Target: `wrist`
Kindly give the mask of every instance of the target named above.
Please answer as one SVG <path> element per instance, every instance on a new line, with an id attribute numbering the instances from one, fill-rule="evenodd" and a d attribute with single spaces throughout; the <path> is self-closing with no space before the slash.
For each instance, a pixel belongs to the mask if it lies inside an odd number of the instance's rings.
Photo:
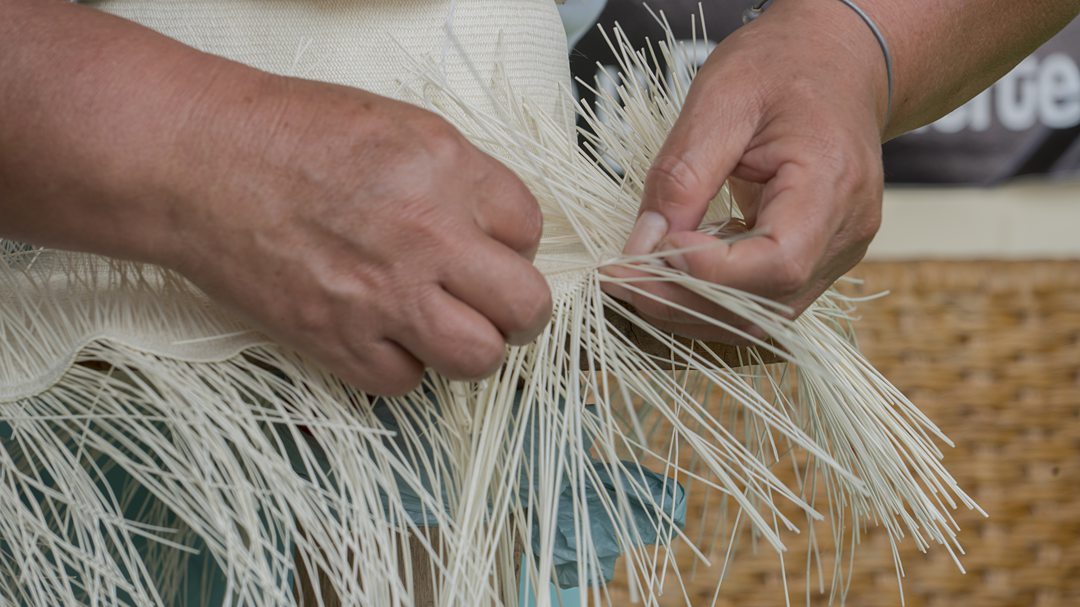
<path id="1" fill-rule="evenodd" d="M 148 180 L 158 191 L 157 243 L 148 243 L 145 254 L 153 263 L 181 271 L 194 268 L 217 255 L 236 215 L 242 197 L 250 194 L 244 190 L 259 180 L 249 161 L 258 159 L 260 150 L 266 150 L 271 134 L 266 127 L 275 123 L 267 109 L 282 78 L 244 66 L 212 57 L 213 65 L 208 65 L 199 81 L 190 83 L 186 98 L 179 101 L 176 111 L 178 117 L 167 145 L 162 147 L 162 154 L 155 160 Z"/>
<path id="2" fill-rule="evenodd" d="M 774 0 L 757 26 L 770 29 L 775 33 L 783 32 L 785 42 L 796 46 L 793 52 L 807 54 L 824 68 L 817 76 L 826 79 L 824 89 L 847 95 L 851 98 L 836 101 L 853 101 L 870 111 L 878 131 L 884 136 L 889 128 L 893 92 L 888 54 L 870 24 L 878 22 L 866 7 L 860 6 L 870 23 L 858 12 L 840 0 Z M 879 28 L 878 32 L 884 37 L 884 32 Z M 838 88 L 828 88 L 832 83 Z"/>
<path id="3" fill-rule="evenodd" d="M 195 51 L 137 25 L 91 9 L 60 3 L 30 3 L 15 5 L 23 26 L 5 31 L 7 38 L 0 36 L 0 100 L 6 111 L 0 119 L 0 211 L 4 218 L 0 234 L 46 246 L 152 263 L 166 263 L 180 246 L 176 228 L 183 224 L 188 199 L 180 186 L 193 158 L 178 151 L 196 128 L 201 107 L 214 96 L 212 83 L 225 70 L 241 67 Z"/>

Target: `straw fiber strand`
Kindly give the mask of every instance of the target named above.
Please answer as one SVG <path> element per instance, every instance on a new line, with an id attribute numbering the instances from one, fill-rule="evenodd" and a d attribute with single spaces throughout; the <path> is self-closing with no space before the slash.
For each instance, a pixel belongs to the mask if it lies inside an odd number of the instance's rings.
<path id="1" fill-rule="evenodd" d="M 989 519 L 974 511 L 959 510 L 956 521 L 964 531 L 964 576 L 942 550 L 921 554 L 909 543 L 899 544 L 905 570 L 904 595 L 907 607 L 1072 607 L 1080 604 L 1080 412 L 1080 261 L 978 262 L 920 261 L 864 263 L 851 274 L 865 280 L 864 293 L 891 290 L 889 297 L 862 304 L 857 329 L 861 347 L 871 361 L 924 410 L 954 440 L 956 448 L 945 452 L 945 464 L 989 514 Z M 756 554 L 747 548 L 737 557 L 721 587 L 717 607 L 774 607 L 785 604 L 777 555 L 761 545 Z M 887 537 L 880 529 L 871 528 L 863 539 L 846 604 L 861 607 L 896 607 L 901 600 Z M 790 538 L 785 558 L 792 605 L 827 605 L 827 597 L 814 594 L 808 604 L 804 590 L 806 578 L 806 533 Z M 718 569 L 699 566 L 688 591 L 693 605 L 711 605 Z M 694 526 L 703 515 L 705 496 L 691 489 L 689 525 Z M 678 589 L 669 583 L 663 605 L 685 605 Z M 823 555 L 833 549 L 828 534 L 817 535 Z M 681 548 L 678 559 L 688 570 L 693 557 Z"/>
<path id="2" fill-rule="evenodd" d="M 345 605 L 414 606 L 433 585 L 439 607 L 517 605 L 519 578 L 534 586 L 590 586 L 590 604 L 624 605 L 599 585 L 613 574 L 620 554 L 633 592 L 654 607 L 662 585 L 688 580 L 697 562 L 669 552 L 670 546 L 698 546 L 701 555 L 735 554 L 740 563 L 751 546 L 797 563 L 792 537 L 808 537 L 821 585 L 842 599 L 856 567 L 853 546 L 866 526 L 881 525 L 889 542 L 953 555 L 963 552 L 953 510 L 979 508 L 942 463 L 946 435 L 866 360 L 852 341 L 851 321 L 860 300 L 830 289 L 796 320 L 778 303 L 691 276 L 663 263 L 667 252 L 631 257 L 619 255 L 636 218 L 648 169 L 677 117 L 695 70 L 669 27 L 652 51 L 637 51 L 618 28 L 609 37 L 624 74 L 652 74 L 647 80 L 624 76 L 617 92 L 600 92 L 600 101 L 619 111 L 609 124 L 582 106 L 587 150 L 579 149 L 563 112 L 565 83 L 552 82 L 547 95 L 532 95 L 529 74 L 501 56 L 502 49 L 527 56 L 529 48 L 494 44 L 456 22 L 484 22 L 483 0 L 457 0 L 429 17 L 446 55 L 403 47 L 399 97 L 445 117 L 480 149 L 499 158 L 534 194 L 546 221 L 535 263 L 552 291 L 552 320 L 531 345 L 509 349 L 498 374 L 481 382 L 455 382 L 430 373 L 419 391 L 377 400 L 340 381 L 316 362 L 268 341 L 201 296 L 196 286 L 164 270 L 69 253 L 14 249 L 0 260 L 0 435 L 0 603 L 42 605 L 173 605 L 198 591 L 207 605 L 294 606 L 294 582 L 332 593 Z M 698 316 L 716 328 L 736 333 L 784 362 L 771 368 L 747 350 L 750 365 L 735 367 L 707 343 L 682 343 L 648 324 L 603 289 L 607 284 L 647 297 L 654 281 L 685 288 L 770 336 L 758 340 L 721 318 Z M 687 521 L 685 488 L 715 498 L 709 516 L 735 515 L 750 539 L 715 533 L 708 520 Z M 705 232 L 721 239 L 748 237 L 727 189 L 715 199 Z M 608 319 L 610 311 L 664 348 L 649 352 Z M 316 25 L 328 17 L 320 3 L 284 2 Z M 558 17 L 548 1 L 531 0 L 550 35 Z M 550 56 L 554 74 L 567 70 L 562 48 Z M 245 0 L 253 16 L 273 16 L 263 3 Z M 707 604 L 698 591 L 682 593 L 685 605 Z M 454 74 L 468 75 L 473 86 L 458 92 Z M 429 542 L 419 527 L 438 527 L 438 542 Z M 186 6 L 207 10 L 220 3 L 192 0 Z M 429 565 L 412 568 L 418 551 L 430 556 Z M 158 5 L 114 0 L 112 8 Z M 600 271 L 617 267 L 628 277 Z M 680 307 L 659 295 L 657 304 Z M 815 548 L 830 537 L 836 546 Z"/>

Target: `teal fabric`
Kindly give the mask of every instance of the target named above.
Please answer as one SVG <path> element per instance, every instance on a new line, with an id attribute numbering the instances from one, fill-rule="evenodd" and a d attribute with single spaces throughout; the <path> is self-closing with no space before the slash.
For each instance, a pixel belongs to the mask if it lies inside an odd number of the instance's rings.
<path id="1" fill-rule="evenodd" d="M 631 462 L 604 463 L 598 460 L 591 460 L 592 473 L 583 473 L 575 486 L 566 478 L 559 499 L 557 518 L 558 527 L 554 544 L 554 564 L 557 584 L 564 588 L 598 584 L 612 579 L 616 563 L 627 547 L 619 544 L 616 528 L 603 505 L 604 501 L 616 504 L 630 514 L 639 543 L 636 547 L 669 541 L 675 532 L 671 524 L 681 529 L 685 524 L 687 504 L 685 489 L 673 480 Z M 597 579 L 583 580 L 579 578 L 577 534 L 574 518 L 574 502 L 583 495 L 589 506 L 589 519 L 591 538 L 601 570 Z M 405 509 L 419 526 L 433 526 L 437 523 L 424 508 L 416 494 L 405 483 L 398 483 Z M 396 416 L 384 405 L 377 405 L 375 413 L 387 429 L 395 430 L 399 428 Z M 527 461 L 536 461 L 535 448 L 530 439 L 533 434 L 527 427 L 523 447 Z M 528 470 L 522 470 L 520 499 L 523 505 L 529 502 Z M 532 550 L 538 556 L 541 548 L 540 535 L 537 521 L 533 521 L 534 528 Z M 588 452 L 592 449 L 592 436 L 581 436 L 579 440 L 583 451 Z M 629 500 L 624 504 L 617 503 L 617 492 L 620 487 Z M 423 445 L 427 457 L 433 458 L 434 454 L 430 445 Z M 425 491 L 432 491 L 430 480 L 423 478 Z M 409 451 L 409 446 L 400 442 L 396 446 L 404 452 Z M 592 407 L 585 407 L 586 414 L 592 414 Z M 657 512 L 663 512 L 665 517 L 659 518 Z"/>
<path id="2" fill-rule="evenodd" d="M 599 498 L 604 495 L 610 503 L 616 503 L 616 489 L 621 487 L 628 500 L 619 506 L 629 513 L 642 546 L 668 541 L 675 534 L 670 522 L 681 528 L 686 518 L 686 492 L 677 482 L 630 462 L 606 463 L 593 460 L 591 473 L 581 478 L 566 481 L 559 497 L 554 552 L 555 583 L 550 590 L 564 602 L 555 605 L 576 606 L 577 593 L 567 590 L 582 585 L 597 585 L 612 578 L 617 560 L 627 547 L 619 544 L 616 530 Z M 187 559 L 186 572 L 178 606 L 227 604 L 224 573 L 203 548 L 193 533 L 186 542 L 202 552 Z M 589 505 L 590 531 L 601 569 L 597 579 L 579 580 L 577 534 L 574 523 L 574 497 L 583 495 Z M 134 487 L 127 491 L 133 480 L 122 470 L 115 467 L 106 475 L 113 494 L 130 496 L 123 509 L 124 517 L 139 521 L 155 499 L 144 488 Z M 435 522 L 422 505 L 418 496 L 404 483 L 400 483 L 405 509 L 419 526 L 432 526 Z M 375 413 L 388 430 L 398 429 L 396 418 L 385 404 L 376 404 Z M 0 446 L 11 448 L 11 427 L 0 421 Z M 533 553 L 538 553 L 540 548 L 538 523 L 534 520 Z M 524 447 L 527 461 L 532 461 L 533 445 L 527 441 Z M 183 529 L 178 521 L 153 521 L 157 524 Z M 583 450 L 591 449 L 590 437 L 581 437 Z M 654 520 L 658 511 L 665 512 L 671 520 Z M 282 589 L 292 588 L 292 579 L 282 579 Z M 526 488 L 519 497 L 525 503 L 530 489 Z M 431 445 L 425 445 L 428 457 L 433 457 Z M 303 473 L 298 463 L 296 472 Z M 148 546 L 148 550 L 161 548 Z M 401 440 L 393 437 L 387 441 Z"/>
<path id="3" fill-rule="evenodd" d="M 550 584 L 547 590 L 551 607 L 580 607 L 583 603 L 583 590 L 579 588 L 559 588 L 554 584 Z M 519 605 L 522 607 L 537 607 L 539 597 L 533 590 L 527 578 L 523 577 L 520 583 Z"/>
<path id="4" fill-rule="evenodd" d="M 588 484 L 583 488 L 588 506 L 591 539 L 600 565 L 602 579 L 581 580 L 579 576 L 578 553 L 574 521 L 574 497 L 570 486 L 565 487 L 559 499 L 558 526 L 553 555 L 557 580 L 560 587 L 572 587 L 597 584 L 612 580 L 617 560 L 624 551 L 612 522 L 599 497 L 600 492 L 607 492 L 608 502 L 616 504 L 616 487 L 621 485 L 629 498 L 627 507 L 642 546 L 669 541 L 674 532 L 671 521 L 681 529 L 685 525 L 687 506 L 685 490 L 672 480 L 627 462 L 609 466 L 593 461 L 594 471 L 600 481 L 600 485 Z M 658 512 L 664 512 L 671 520 L 654 520 Z M 539 540 L 534 533 L 533 547 L 534 553 L 539 551 Z"/>

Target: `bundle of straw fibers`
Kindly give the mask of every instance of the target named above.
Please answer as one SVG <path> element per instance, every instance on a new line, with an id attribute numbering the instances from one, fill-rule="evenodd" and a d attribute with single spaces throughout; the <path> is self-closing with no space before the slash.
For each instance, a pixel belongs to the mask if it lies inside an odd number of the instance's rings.
<path id="1" fill-rule="evenodd" d="M 532 345 L 511 350 L 501 371 L 486 381 L 460 384 L 431 374 L 420 390 L 401 398 L 375 399 L 356 391 L 299 354 L 269 342 L 173 273 L 149 266 L 5 243 L 0 269 L 0 598 L 15 605 L 290 605 L 301 582 L 350 605 L 413 605 L 418 589 L 411 551 L 426 551 L 439 605 L 516 605 L 519 576 L 536 586 L 582 584 L 591 605 L 611 603 L 603 582 L 623 567 L 637 599 L 655 606 L 663 577 L 686 575 L 669 554 L 672 543 L 694 545 L 701 558 L 733 558 L 731 538 L 683 532 L 686 481 L 716 497 L 763 545 L 783 554 L 785 536 L 816 520 L 829 520 L 840 551 L 830 580 L 839 601 L 862 525 L 879 524 L 892 539 L 959 552 L 951 509 L 975 506 L 941 464 L 942 433 L 860 355 L 849 330 L 853 301 L 831 291 L 794 322 L 777 303 L 687 276 L 654 259 L 620 259 L 619 251 L 634 221 L 645 172 L 677 114 L 693 70 L 670 39 L 657 47 L 657 58 L 679 71 L 665 79 L 649 53 L 635 51 L 616 30 L 613 42 L 628 74 L 610 107 L 621 107 L 623 122 L 598 122 L 588 107 L 578 110 L 594 127 L 586 153 L 576 146 L 563 35 L 551 0 L 323 2 L 240 0 L 108 1 L 97 4 L 199 47 L 270 70 L 369 88 L 432 108 L 519 174 L 543 206 L 546 226 L 537 264 L 548 278 L 555 299 L 553 321 Z M 733 365 L 710 345 L 677 340 L 649 326 L 601 290 L 600 266 L 635 263 L 653 279 L 682 285 L 765 329 L 771 340 L 739 352 L 743 365 Z M 668 356 L 660 359 L 617 328 L 621 322 L 662 344 Z M 712 223 L 736 219 L 725 192 L 714 203 Z M 798 467 L 797 482 L 785 485 L 773 471 L 779 465 Z"/>

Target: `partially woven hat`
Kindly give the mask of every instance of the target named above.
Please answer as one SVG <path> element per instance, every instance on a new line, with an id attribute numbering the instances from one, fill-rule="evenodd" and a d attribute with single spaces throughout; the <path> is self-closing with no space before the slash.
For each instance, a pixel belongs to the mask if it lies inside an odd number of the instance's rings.
<path id="1" fill-rule="evenodd" d="M 546 228 L 536 263 L 553 287 L 554 319 L 533 345 L 511 349 L 504 367 L 490 380 L 461 384 L 431 374 L 413 395 L 376 400 L 349 387 L 306 358 L 266 340 L 173 273 L 131 263 L 4 243 L 0 266 L 0 598 L 16 604 L 169 604 L 211 594 L 205 581 L 219 576 L 232 605 L 290 605 L 296 581 L 320 586 L 348 605 L 411 605 L 417 593 L 409 550 L 427 551 L 442 605 L 517 604 L 517 579 L 587 585 L 593 604 L 607 602 L 603 585 L 621 554 L 636 596 L 656 605 L 662 575 L 683 575 L 668 549 L 674 541 L 700 546 L 699 556 L 733 553 L 683 533 L 683 481 L 715 494 L 765 544 L 782 553 L 785 535 L 815 520 L 829 519 L 838 538 L 857 544 L 860 524 L 881 524 L 894 539 L 958 550 L 951 509 L 975 506 L 940 463 L 942 433 L 860 355 L 850 334 L 854 302 L 830 290 L 796 321 L 779 303 L 686 276 L 656 256 L 628 259 L 618 253 L 633 224 L 647 168 L 678 113 L 694 70 L 671 37 L 656 50 L 661 63 L 679 70 L 669 76 L 616 31 L 612 40 L 624 72 L 617 98 L 601 96 L 616 118 L 600 121 L 587 107 L 579 110 L 593 128 L 579 149 L 573 129 L 565 39 L 551 0 L 229 0 L 110 0 L 93 4 L 195 46 L 269 71 L 360 86 L 443 113 L 473 141 L 519 174 L 543 206 Z M 763 328 L 771 339 L 741 350 L 737 367 L 710 345 L 673 339 L 600 290 L 608 264 L 633 264 L 648 275 L 644 279 L 680 285 Z M 709 220 L 715 223 L 739 218 L 726 190 L 714 203 Z M 661 357 L 625 335 L 625 325 L 665 346 Z M 772 472 L 777 464 L 799 468 L 796 486 L 787 486 Z M 831 578 L 842 598 L 849 554 L 843 553 Z M 205 576 L 188 567 L 198 550 L 212 555 Z M 439 526 L 439 540 L 428 540 L 421 526 Z"/>

